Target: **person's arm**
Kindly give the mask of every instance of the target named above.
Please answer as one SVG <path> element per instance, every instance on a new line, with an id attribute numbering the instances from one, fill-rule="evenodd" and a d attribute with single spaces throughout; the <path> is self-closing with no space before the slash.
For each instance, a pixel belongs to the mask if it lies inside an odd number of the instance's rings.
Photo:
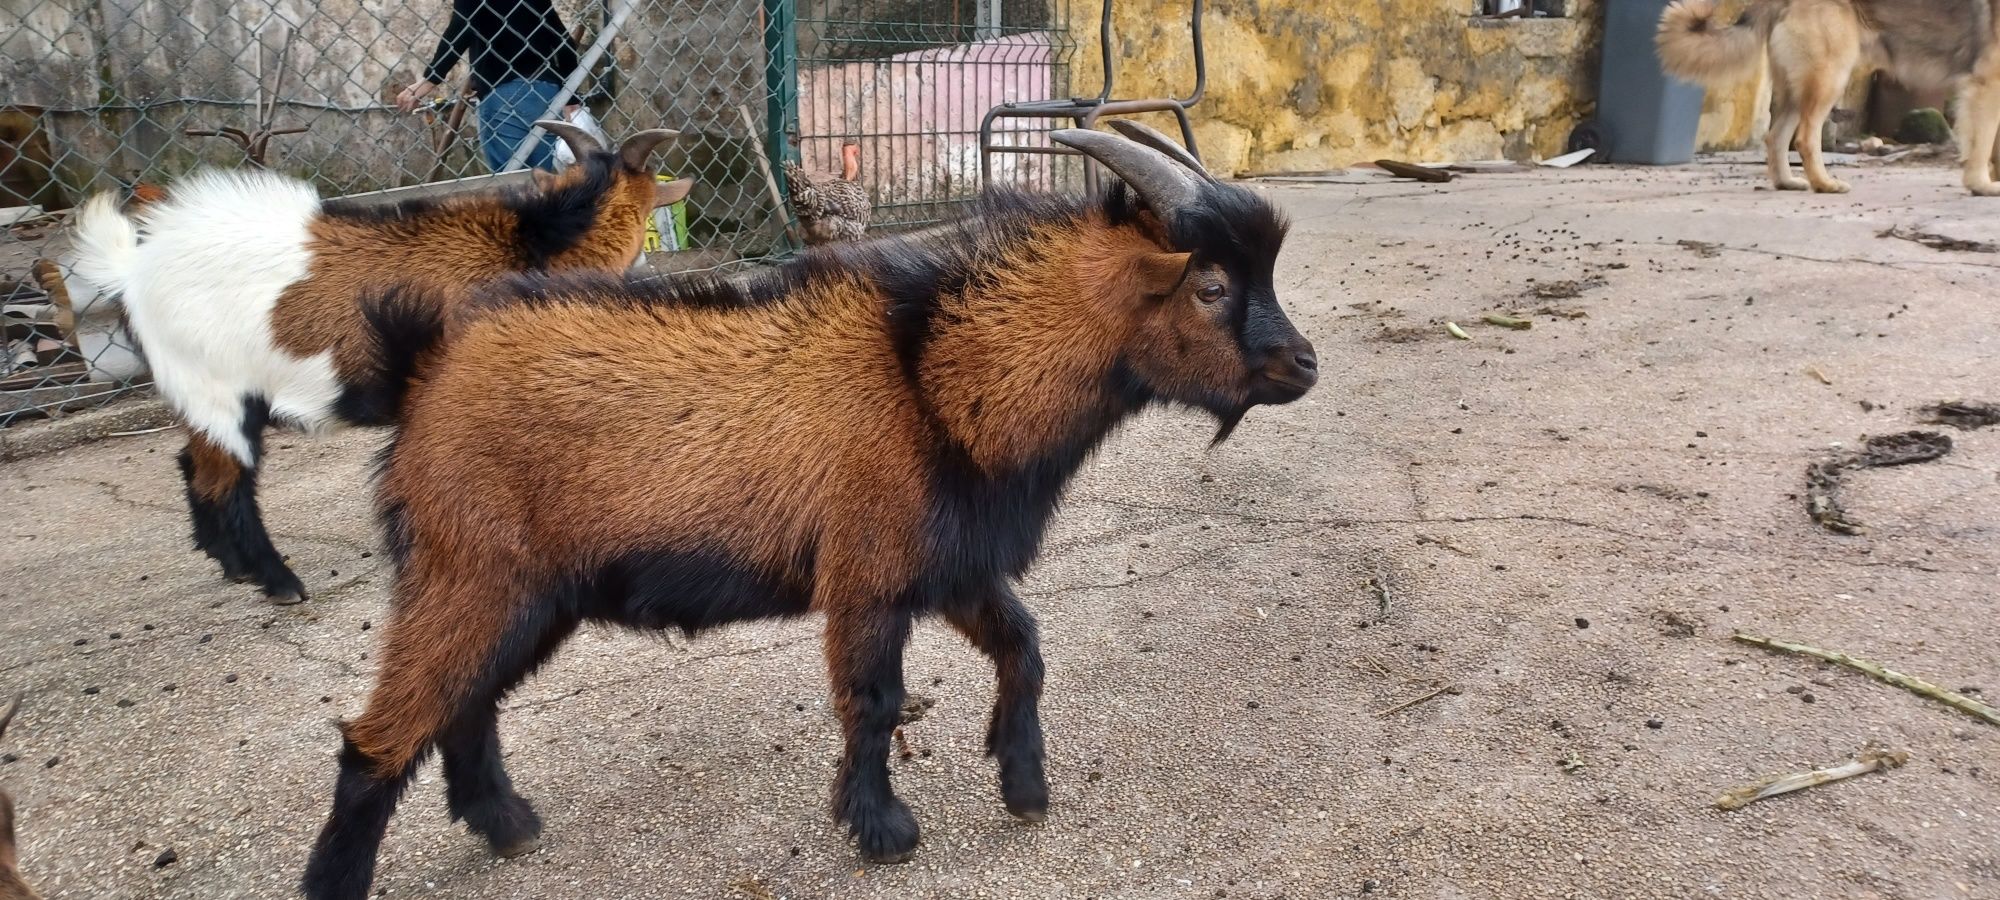
<path id="1" fill-rule="evenodd" d="M 441 85 L 465 49 L 463 45 L 468 34 L 470 13 L 472 5 L 486 0 L 455 0 L 446 30 L 440 39 L 431 61 L 425 69 L 425 80 L 435 85 Z"/>

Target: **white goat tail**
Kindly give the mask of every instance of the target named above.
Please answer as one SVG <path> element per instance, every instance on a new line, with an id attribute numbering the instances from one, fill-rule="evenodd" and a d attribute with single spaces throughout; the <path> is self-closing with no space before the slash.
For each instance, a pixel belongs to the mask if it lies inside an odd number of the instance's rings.
<path id="1" fill-rule="evenodd" d="M 93 287 L 103 301 L 116 301 L 129 285 L 137 256 L 139 237 L 137 225 L 120 210 L 116 193 L 107 191 L 93 196 L 78 211 L 72 234 L 72 273 Z"/>

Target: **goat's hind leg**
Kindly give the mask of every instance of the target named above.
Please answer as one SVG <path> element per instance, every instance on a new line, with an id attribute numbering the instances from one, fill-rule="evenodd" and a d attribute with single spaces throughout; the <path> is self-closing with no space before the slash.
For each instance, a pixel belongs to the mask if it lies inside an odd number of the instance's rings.
<path id="1" fill-rule="evenodd" d="M 204 433 L 191 429 L 189 442 L 180 457 L 197 547 L 216 560 L 230 579 L 257 582 L 272 601 L 281 605 L 297 604 L 308 598 L 302 583 L 277 551 L 262 520 L 256 496 L 257 476 L 261 463 L 262 433 L 267 421 L 259 405 L 249 404 L 242 427 L 248 462 Z"/>
<path id="2" fill-rule="evenodd" d="M 1004 583 L 992 585 L 981 597 L 971 598 L 946 612 L 949 622 L 994 663 L 997 679 L 996 699 L 987 737 L 987 750 L 999 763 L 1002 798 L 1011 814 L 1033 823 L 1045 819 L 1048 806 L 1048 791 L 1044 768 L 1044 739 L 1038 709 L 1045 671 L 1039 648 L 1038 631 L 1033 615 Z"/>
<path id="3" fill-rule="evenodd" d="M 220 564 L 227 578 L 239 582 L 251 581 L 254 572 L 226 530 L 224 506 L 243 472 L 242 463 L 198 433 L 193 433 L 178 457 L 193 526 L 193 537 L 196 547 Z"/>
<path id="4" fill-rule="evenodd" d="M 363 714 L 343 728 L 343 744 L 332 810 L 316 841 L 301 887 L 308 900 L 362 900 L 368 893 L 382 837 L 408 780 L 432 748 L 444 750 L 450 811 L 487 835 L 496 847 L 527 850 L 540 827 L 531 810 L 513 793 L 501 766 L 494 720 L 496 699 L 521 679 L 569 632 L 552 628 L 524 629 L 501 624 L 510 604 L 507 590 L 460 580 L 431 593 L 408 583 L 414 563 L 403 566 L 397 590 L 397 611 L 384 633 L 377 682 Z"/>
<path id="5" fill-rule="evenodd" d="M 489 703 L 462 716 L 440 743 L 446 782 L 446 797 L 451 818 L 464 821 L 471 830 L 485 837 L 494 853 L 507 859 L 537 850 L 543 824 L 530 803 L 515 792 L 504 767 L 497 729 L 497 710 Z"/>
<path id="6" fill-rule="evenodd" d="M 504 767 L 497 729 L 497 702 L 548 657 L 576 629 L 575 619 L 530 614 L 517 619 L 498 642 L 479 685 L 461 709 L 455 721 L 440 741 L 450 815 L 484 837 L 497 855 L 512 858 L 537 849 L 543 824 L 530 803 L 515 792 Z"/>
<path id="7" fill-rule="evenodd" d="M 425 754 L 421 748 L 389 773 L 381 772 L 379 761 L 370 757 L 349 737 L 343 736 L 332 812 L 315 843 L 299 888 L 307 900 L 362 900 L 369 896 L 379 848 L 397 804 Z"/>

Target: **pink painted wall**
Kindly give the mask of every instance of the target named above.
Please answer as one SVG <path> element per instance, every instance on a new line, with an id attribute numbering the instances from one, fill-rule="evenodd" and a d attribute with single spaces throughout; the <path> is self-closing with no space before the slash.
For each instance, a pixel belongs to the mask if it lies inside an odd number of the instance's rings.
<path id="1" fill-rule="evenodd" d="M 807 169 L 838 173 L 841 143 L 852 140 L 861 146 L 862 181 L 869 185 L 878 206 L 967 197 L 979 188 L 978 127 L 987 110 L 1003 102 L 1048 99 L 1052 88 L 1051 46 L 1045 34 L 1033 33 L 858 62 L 806 69 L 800 72 L 800 147 Z M 996 183 L 1047 184 L 1052 157 L 1005 153 L 993 158 Z M 998 142 L 1046 145 L 1046 121 L 1000 119 L 999 128 L 1027 130 L 1026 135 L 1003 131 Z"/>

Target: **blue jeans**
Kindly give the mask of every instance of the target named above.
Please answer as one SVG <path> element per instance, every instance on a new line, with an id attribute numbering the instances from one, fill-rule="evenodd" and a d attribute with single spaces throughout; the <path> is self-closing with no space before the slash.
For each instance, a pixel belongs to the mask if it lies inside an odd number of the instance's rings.
<path id="1" fill-rule="evenodd" d="M 515 79 L 489 88 L 481 98 L 477 107 L 481 153 L 490 170 L 497 172 L 505 165 L 532 128 L 535 121 L 544 117 L 560 90 L 560 85 L 550 82 Z M 545 133 L 524 159 L 525 164 L 532 168 L 554 170 L 554 136 Z"/>

